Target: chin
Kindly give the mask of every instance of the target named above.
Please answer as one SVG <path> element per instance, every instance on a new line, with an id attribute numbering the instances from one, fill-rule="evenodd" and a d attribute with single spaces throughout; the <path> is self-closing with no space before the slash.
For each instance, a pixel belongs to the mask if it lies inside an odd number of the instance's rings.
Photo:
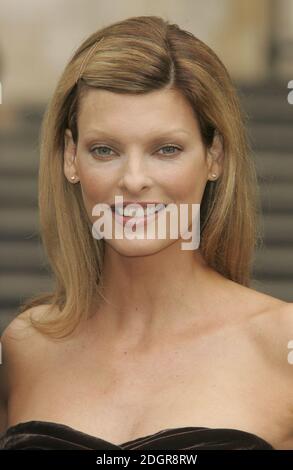
<path id="1" fill-rule="evenodd" d="M 145 239 L 138 240 L 140 239 L 129 240 L 125 239 L 123 240 L 105 240 L 106 245 L 108 245 L 114 250 L 121 255 L 130 257 L 135 256 L 146 256 L 155 254 L 173 244 L 175 240 L 162 240 L 158 239 L 150 240 Z"/>

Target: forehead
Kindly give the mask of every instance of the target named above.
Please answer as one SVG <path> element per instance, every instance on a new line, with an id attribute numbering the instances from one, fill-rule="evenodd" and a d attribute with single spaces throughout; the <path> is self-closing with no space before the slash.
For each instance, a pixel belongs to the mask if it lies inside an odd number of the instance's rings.
<path id="1" fill-rule="evenodd" d="M 158 90 L 143 94 L 138 95 L 113 93 L 106 90 L 90 89 L 85 92 L 81 100 L 80 104 L 78 120 L 78 125 L 81 132 L 85 132 L 90 128 L 99 127 L 99 128 L 112 133 L 118 132 L 126 135 L 132 130 L 135 136 L 142 132 L 146 133 L 155 131 L 159 128 L 163 131 L 167 131 L 171 128 L 178 128 L 185 129 L 190 132 L 198 132 L 198 123 L 193 109 L 189 102 L 179 90 Z"/>

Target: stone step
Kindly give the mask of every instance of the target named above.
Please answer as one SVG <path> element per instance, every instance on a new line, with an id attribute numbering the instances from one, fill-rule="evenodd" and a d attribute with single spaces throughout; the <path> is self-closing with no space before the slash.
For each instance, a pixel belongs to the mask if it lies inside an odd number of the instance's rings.
<path id="1" fill-rule="evenodd" d="M 54 285 L 53 281 L 49 274 L 39 275 L 41 274 L 31 273 L 25 271 L 22 273 L 10 273 L 8 272 L 1 274 L 0 294 L 1 304 L 1 308 L 6 307 L 12 307 L 18 305 L 26 299 L 34 295 L 37 295 L 51 291 Z"/>
<path id="2" fill-rule="evenodd" d="M 27 273 L 45 273 L 48 267 L 48 263 L 44 253 L 44 251 L 40 242 L 29 240 L 24 241 L 2 241 L 0 244 L 0 257 L 1 261 L 0 268 L 1 272 L 17 272 L 21 271 Z"/>
<path id="3" fill-rule="evenodd" d="M 293 182 L 282 182 L 264 182 L 264 180 L 260 186 L 260 194 L 261 198 L 262 210 L 268 214 L 268 216 L 273 213 L 287 213 L 292 215 L 293 211 Z"/>
<path id="4" fill-rule="evenodd" d="M 23 175 L 14 175 L 6 175 L 0 176 L 0 207 L 7 208 L 17 207 L 22 208 L 31 207 L 37 208 L 38 190 L 38 181 L 36 176 L 29 174 L 25 176 Z"/>
<path id="5" fill-rule="evenodd" d="M 286 245 L 293 248 L 293 218 L 291 214 L 285 214 L 273 213 L 271 214 L 264 214 L 262 218 L 263 231 L 265 243 L 267 246 L 280 244 L 281 245 Z"/>
<path id="6" fill-rule="evenodd" d="M 288 80 L 281 80 L 277 83 L 259 83 L 258 85 L 240 84 L 237 88 L 242 105 L 249 117 L 251 119 L 255 122 L 259 121 L 266 122 L 293 122 L 293 115 L 292 106 L 289 105 L 288 100 L 288 94 L 290 90 L 288 88 Z"/>
<path id="7" fill-rule="evenodd" d="M 4 330 L 12 320 L 16 317 L 19 312 L 18 313 L 17 307 L 0 307 L 0 336 L 1 336 Z"/>
<path id="8" fill-rule="evenodd" d="M 0 240 L 11 240 L 38 239 L 39 231 L 39 226 L 38 211 L 34 208 L 27 208 L 25 211 L 21 208 L 0 208 L 0 218 L 1 222 L 0 229 Z"/>
<path id="9" fill-rule="evenodd" d="M 247 125 L 248 135 L 251 145 L 255 152 L 275 152 L 273 153 L 281 152 L 285 152 L 292 153 L 293 145 L 293 122 L 287 123 L 262 123 L 264 122 L 256 123 L 252 121 Z"/>
<path id="10" fill-rule="evenodd" d="M 0 163 L 0 174 L 5 175 L 20 176 L 24 177 L 27 175 L 31 175 L 37 177 L 39 164 L 39 145 L 37 141 L 37 137 L 27 136 L 24 141 L 21 136 L 6 136 L 0 136 L 0 152 L 1 156 Z"/>
<path id="11" fill-rule="evenodd" d="M 266 246 L 261 249 L 256 250 L 255 257 L 255 262 L 254 273 L 256 278 L 269 279 L 284 278 L 291 279 L 292 283 L 292 291 L 293 289 L 293 242 L 291 247 L 286 247 L 278 246 L 268 247 Z"/>
<path id="12" fill-rule="evenodd" d="M 256 168 L 258 177 L 261 183 L 262 180 L 267 181 L 282 182 L 287 183 L 289 182 L 293 184 L 293 147 L 290 152 L 285 153 L 281 152 L 272 152 L 268 151 L 264 152 L 260 151 L 258 152 L 254 152 L 254 156 L 253 160 Z"/>
<path id="13" fill-rule="evenodd" d="M 293 289 L 292 287 L 293 283 L 292 279 L 284 280 L 286 279 L 261 279 L 257 280 L 253 280 L 250 287 L 251 287 L 258 291 L 277 298 L 287 302 L 293 302 Z"/>

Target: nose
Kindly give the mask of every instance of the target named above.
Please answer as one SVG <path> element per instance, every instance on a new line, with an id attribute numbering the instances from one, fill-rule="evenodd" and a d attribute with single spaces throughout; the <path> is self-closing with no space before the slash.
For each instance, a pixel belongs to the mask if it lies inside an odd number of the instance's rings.
<path id="1" fill-rule="evenodd" d="M 127 157 L 123 166 L 121 170 L 121 175 L 119 181 L 119 189 L 123 190 L 129 193 L 139 193 L 143 189 L 151 185 L 151 179 L 147 172 L 147 163 L 143 155 L 139 155 L 136 153 Z"/>

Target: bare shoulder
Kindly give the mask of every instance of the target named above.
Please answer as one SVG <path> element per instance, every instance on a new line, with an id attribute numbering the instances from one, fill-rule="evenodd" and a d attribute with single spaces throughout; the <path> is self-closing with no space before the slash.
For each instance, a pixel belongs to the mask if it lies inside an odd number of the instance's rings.
<path id="1" fill-rule="evenodd" d="M 293 349 L 293 303 L 283 302 L 275 302 L 275 300 L 272 296 L 272 302 L 266 308 L 261 311 L 251 319 L 251 325 L 252 325 L 255 337 L 263 347 L 268 359 L 269 360 L 283 371 L 293 383 L 293 366 L 290 353 Z"/>
<path id="2" fill-rule="evenodd" d="M 10 385 L 14 378 L 24 370 L 27 371 L 27 367 L 29 364 L 33 365 L 39 356 L 40 350 L 44 341 L 44 337 L 31 325 L 29 320 L 32 314 L 35 318 L 46 312 L 47 305 L 40 305 L 27 310 L 24 312 L 18 315 L 7 325 L 2 334 L 1 339 L 2 363 L 0 368 L 1 372 L 1 382 L 2 398 L 4 394 L 6 398 L 9 395 Z"/>
<path id="3" fill-rule="evenodd" d="M 248 330 L 255 339 L 259 341 L 259 344 L 265 346 L 266 352 L 271 351 L 271 353 L 281 353 L 281 356 L 284 357 L 284 352 L 288 352 L 288 342 L 293 339 L 293 303 L 287 302 L 278 298 L 248 287 L 229 281 L 228 286 L 233 299 L 232 306 L 233 313 L 236 307 L 238 312 L 242 311 L 242 316 L 245 325 L 247 325 Z"/>
<path id="4" fill-rule="evenodd" d="M 18 360 L 32 354 L 40 341 L 43 339 L 42 335 L 34 328 L 30 322 L 31 317 L 37 318 L 46 312 L 48 305 L 40 305 L 29 309 L 22 313 L 17 315 L 7 326 L 3 332 L 1 339 L 4 357 L 5 355 L 7 359 L 13 360 L 15 354 L 21 353 L 21 357 L 17 357 Z M 30 348 L 24 348 L 24 345 L 28 343 L 29 340 Z"/>
<path id="5" fill-rule="evenodd" d="M 0 340 L 1 353 L 0 370 L 0 433 L 5 432 L 8 420 L 8 407 L 10 395 L 15 381 L 19 379 L 22 373 L 29 374 L 33 369 L 36 362 L 36 358 L 40 356 L 41 342 L 40 336 L 29 322 L 30 315 L 37 316 L 45 312 L 47 305 L 41 305 L 36 307 L 29 309 L 15 317 L 6 327 L 2 333 Z"/>
<path id="6" fill-rule="evenodd" d="M 234 305 L 237 298 L 238 309 L 244 312 L 243 316 L 245 333 L 249 335 L 250 338 L 258 349 L 259 354 L 263 356 L 263 360 L 270 368 L 273 373 L 282 374 L 282 378 L 293 385 L 293 366 L 292 362 L 293 348 L 293 303 L 288 302 L 245 286 L 239 286 L 233 283 L 236 290 L 236 294 L 234 294 Z"/>
<path id="7" fill-rule="evenodd" d="M 282 437 L 277 449 L 293 449 L 293 396 L 292 392 L 293 388 L 293 303 L 286 302 L 264 294 L 263 298 L 263 306 L 255 311 L 249 318 L 246 324 L 246 332 L 255 348 L 256 354 L 256 360 L 259 367 L 260 386 L 263 387 L 262 393 L 265 398 L 269 390 L 272 399 L 271 410 L 275 410 L 278 420 L 275 424 L 276 429 L 280 428 L 279 432 Z M 262 377 L 266 377 L 263 381 Z"/>

